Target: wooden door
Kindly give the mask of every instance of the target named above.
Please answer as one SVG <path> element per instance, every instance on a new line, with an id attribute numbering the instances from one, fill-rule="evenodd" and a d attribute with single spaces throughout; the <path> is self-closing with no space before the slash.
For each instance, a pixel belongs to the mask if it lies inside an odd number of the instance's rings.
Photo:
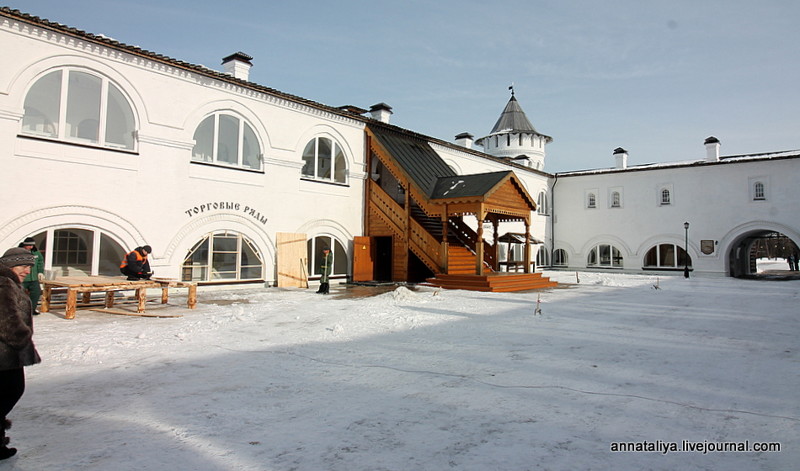
<path id="1" fill-rule="evenodd" d="M 353 281 L 357 282 L 362 281 L 371 281 L 374 277 L 374 250 L 371 237 L 358 236 L 353 239 L 354 254 L 353 255 Z"/>
<path id="2" fill-rule="evenodd" d="M 308 265 L 307 252 L 307 241 L 306 234 L 298 233 L 277 233 L 277 283 L 278 287 L 293 287 L 308 288 L 308 276 L 307 269 Z"/>

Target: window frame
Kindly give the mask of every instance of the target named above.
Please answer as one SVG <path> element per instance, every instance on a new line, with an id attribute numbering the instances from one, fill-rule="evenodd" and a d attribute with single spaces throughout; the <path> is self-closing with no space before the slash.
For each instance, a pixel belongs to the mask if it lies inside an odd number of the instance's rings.
<path id="1" fill-rule="evenodd" d="M 752 201 L 766 201 L 766 186 L 763 181 L 759 180 L 753 183 L 753 194 Z"/>
<path id="2" fill-rule="evenodd" d="M 63 66 L 49 70 L 36 78 L 26 92 L 23 105 L 24 109 L 19 132 L 21 136 L 54 141 L 77 145 L 131 153 L 138 153 L 138 133 L 139 125 L 135 108 L 122 87 L 108 77 L 88 68 L 73 66 Z M 58 90 L 48 89 L 38 90 L 37 85 L 54 74 L 60 74 L 51 86 L 58 82 Z M 38 123 L 30 121 L 35 119 L 34 111 L 40 112 L 42 119 L 41 127 L 52 125 L 54 129 L 50 132 L 34 130 Z M 99 81 L 99 86 L 82 90 L 78 84 L 80 78 Z M 97 100 L 97 108 L 90 112 L 83 101 L 89 95 L 79 95 L 81 91 L 91 93 L 90 99 Z M 97 121 L 89 130 L 95 136 L 90 138 L 81 136 L 81 125 Z M 123 129 L 118 135 L 123 136 L 129 133 L 129 137 L 123 138 L 120 143 L 108 135 L 119 128 Z M 43 104 L 52 107 L 53 117 L 39 111 Z M 36 102 L 32 93 L 40 93 L 45 99 L 40 102 Z M 85 118 L 78 122 L 72 122 L 77 118 Z M 57 103 L 47 102 L 56 99 Z"/>
<path id="3" fill-rule="evenodd" d="M 687 253 L 685 249 L 678 244 L 674 243 L 661 243 L 653 246 L 646 252 L 642 261 L 642 269 L 649 270 L 657 270 L 678 271 L 685 268 L 684 262 L 688 261 L 689 270 L 693 268 L 692 261 L 692 257 Z M 671 265 L 664 263 L 666 256 L 669 256 Z M 648 259 L 655 260 L 656 264 L 648 263 Z M 661 252 L 666 249 L 666 254 Z"/>
<path id="4" fill-rule="evenodd" d="M 565 249 L 561 248 L 554 250 L 552 260 L 552 267 L 564 267 L 568 266 L 568 255 Z"/>
<path id="5" fill-rule="evenodd" d="M 215 166 L 259 173 L 264 173 L 264 155 L 261 140 L 255 128 L 249 121 L 239 114 L 231 110 L 217 110 L 204 116 L 195 128 L 193 135 L 194 145 L 191 152 L 191 163 L 196 164 Z M 245 164 L 247 143 L 249 138 L 253 140 L 257 150 L 252 158 L 257 159 L 258 167 L 254 168 Z M 220 151 L 224 146 L 235 147 L 236 153 L 236 163 L 220 159 Z M 224 129 L 230 126 L 230 120 L 236 120 L 236 138 L 235 146 L 230 146 L 230 139 L 220 139 L 229 133 Z M 210 155 L 205 154 L 206 149 L 198 149 L 198 146 L 208 146 L 207 136 L 197 134 L 204 128 L 208 127 L 208 120 L 211 120 L 210 131 Z"/>
<path id="6" fill-rule="evenodd" d="M 326 183 L 343 186 L 349 186 L 349 169 L 347 156 L 343 148 L 335 138 L 324 135 L 320 135 L 314 137 L 305 144 L 301 155 L 301 159 L 303 166 L 300 171 L 302 180 Z M 330 170 L 330 177 L 320 176 L 319 173 L 321 168 L 320 153 L 320 140 L 328 141 L 330 148 L 330 156 L 324 156 L 325 160 L 329 158 L 331 163 Z M 310 155 L 308 154 L 309 148 L 313 143 L 313 161 L 307 159 Z M 313 169 L 313 174 L 306 172 L 310 162 Z M 341 161 L 342 169 L 336 166 Z M 341 173 L 341 180 L 337 177 Z"/>
<path id="7" fill-rule="evenodd" d="M 307 240 L 308 273 L 310 278 L 317 279 L 321 277 L 319 270 L 319 258 L 322 252 L 321 246 L 327 246 L 333 255 L 333 266 L 331 271 L 330 278 L 342 278 L 348 276 L 348 270 L 350 262 L 348 256 L 346 246 L 334 236 L 327 234 L 320 234 Z"/>
<path id="8" fill-rule="evenodd" d="M 266 265 L 262 254 L 252 239 L 239 232 L 231 230 L 218 230 L 205 234 L 190 247 L 181 264 L 181 281 L 195 281 L 201 283 L 259 282 L 264 280 Z M 217 273 L 226 274 L 234 273 L 235 277 L 214 277 L 215 263 L 218 267 L 219 255 L 225 256 L 227 254 L 235 254 L 236 258 L 233 270 L 217 270 Z M 244 248 L 249 248 L 260 263 L 256 264 L 250 263 L 244 264 L 242 259 Z M 201 249 L 206 251 L 204 263 L 186 265 L 193 258 L 196 252 Z M 253 278 L 243 276 L 244 271 L 260 267 L 260 276 Z M 223 247 L 222 240 L 235 240 L 236 244 L 235 250 Z M 194 270 L 201 270 L 203 277 L 194 277 Z"/>
<path id="9" fill-rule="evenodd" d="M 587 255 L 587 268 L 620 269 L 624 268 L 624 256 L 622 256 L 622 252 L 612 244 L 600 243 L 593 246 Z M 608 262 L 604 262 L 607 257 Z"/>
<path id="10" fill-rule="evenodd" d="M 541 215 L 548 215 L 549 211 L 548 196 L 546 191 L 543 190 L 539 192 L 537 200 L 538 207 L 537 208 L 537 213 Z"/>
<path id="11" fill-rule="evenodd" d="M 596 209 L 597 207 L 597 198 L 595 193 L 590 191 L 587 195 L 586 208 L 589 209 Z"/>

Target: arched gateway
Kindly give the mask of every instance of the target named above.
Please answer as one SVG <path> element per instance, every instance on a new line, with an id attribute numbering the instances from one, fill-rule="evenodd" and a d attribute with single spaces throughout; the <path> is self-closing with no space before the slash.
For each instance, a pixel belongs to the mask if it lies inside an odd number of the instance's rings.
<path id="1" fill-rule="evenodd" d="M 765 258 L 773 259 L 775 258 L 788 259 L 793 256 L 796 260 L 800 253 L 797 242 L 783 233 L 768 229 L 751 229 L 735 238 L 731 244 L 728 253 L 728 274 L 733 277 L 748 277 L 758 275 L 757 260 Z"/>

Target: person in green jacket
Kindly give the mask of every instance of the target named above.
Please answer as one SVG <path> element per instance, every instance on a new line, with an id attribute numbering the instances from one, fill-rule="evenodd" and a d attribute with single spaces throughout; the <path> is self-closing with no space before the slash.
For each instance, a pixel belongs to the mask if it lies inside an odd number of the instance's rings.
<path id="1" fill-rule="evenodd" d="M 322 258 L 320 262 L 320 271 L 321 275 L 320 282 L 320 286 L 317 293 L 322 294 L 329 294 L 329 277 L 332 271 L 333 261 L 333 256 L 329 248 L 325 247 L 322 251 Z"/>
<path id="2" fill-rule="evenodd" d="M 22 286 L 29 295 L 32 305 L 34 315 L 39 315 L 38 304 L 42 294 L 40 280 L 44 275 L 44 256 L 36 247 L 35 241 L 32 237 L 28 237 L 18 246 L 31 252 L 35 257 L 35 261 L 29 273 L 22 283 Z"/>

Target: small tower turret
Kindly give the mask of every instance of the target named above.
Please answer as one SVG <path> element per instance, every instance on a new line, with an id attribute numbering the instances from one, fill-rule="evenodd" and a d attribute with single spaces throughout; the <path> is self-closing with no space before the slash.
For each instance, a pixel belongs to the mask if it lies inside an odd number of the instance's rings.
<path id="1" fill-rule="evenodd" d="M 485 153 L 541 170 L 544 168 L 545 154 L 545 144 L 552 142 L 552 137 L 539 133 L 528 119 L 515 97 L 513 85 L 509 88 L 511 92 L 511 97 L 501 115 L 489 135 L 476 139 L 475 144 L 483 147 Z"/>

